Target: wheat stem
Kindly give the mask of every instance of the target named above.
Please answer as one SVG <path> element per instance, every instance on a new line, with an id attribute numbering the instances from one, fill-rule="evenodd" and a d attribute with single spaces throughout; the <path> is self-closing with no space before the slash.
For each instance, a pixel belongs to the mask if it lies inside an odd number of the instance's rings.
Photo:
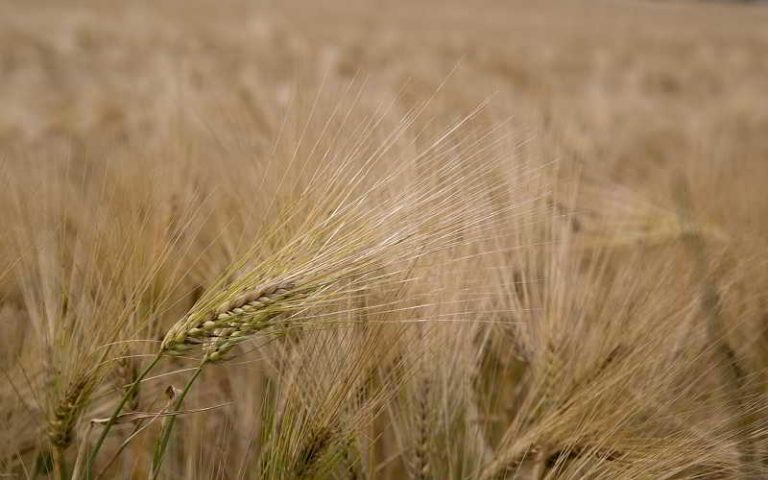
<path id="1" fill-rule="evenodd" d="M 68 480 L 67 473 L 66 462 L 64 456 L 64 449 L 58 445 L 54 445 L 52 451 L 53 468 L 54 478 L 58 480 Z"/>
<path id="2" fill-rule="evenodd" d="M 130 387 L 126 391 L 122 397 L 120 402 L 115 409 L 105 425 L 88 458 L 86 470 L 88 479 L 90 480 L 93 475 L 93 463 L 109 432 L 116 422 L 123 408 L 126 404 L 133 396 L 138 389 L 141 382 L 159 362 L 162 355 L 158 353 L 153 360 L 137 377 Z"/>
<path id="3" fill-rule="evenodd" d="M 150 477 L 153 480 L 158 478 L 164 457 L 176 417 L 176 415 L 171 415 L 164 424 L 159 438 L 156 444 L 155 449 Z M 206 357 L 200 364 L 188 381 L 179 395 L 174 406 L 174 411 L 180 411 L 185 398 L 192 386 L 201 373 L 204 367 L 208 362 Z"/>

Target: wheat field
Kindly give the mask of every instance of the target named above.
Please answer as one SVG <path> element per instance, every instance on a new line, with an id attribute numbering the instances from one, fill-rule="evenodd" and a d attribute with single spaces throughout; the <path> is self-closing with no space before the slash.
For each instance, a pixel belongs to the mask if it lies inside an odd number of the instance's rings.
<path id="1" fill-rule="evenodd" d="M 667 0 L 420 1 L 4 0 L 0 9 L 0 479 L 473 479 L 768 479 L 768 6 L 757 3 Z"/>

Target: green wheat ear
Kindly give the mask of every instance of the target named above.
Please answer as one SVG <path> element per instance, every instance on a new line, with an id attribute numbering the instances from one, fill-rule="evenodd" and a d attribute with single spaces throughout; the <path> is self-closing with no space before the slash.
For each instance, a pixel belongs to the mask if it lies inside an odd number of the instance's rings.
<path id="1" fill-rule="evenodd" d="M 298 290 L 293 282 L 281 282 L 265 288 L 256 289 L 235 295 L 232 299 L 221 304 L 217 307 L 200 312 L 194 311 L 171 327 L 162 342 L 161 351 L 171 355 L 181 354 L 199 346 L 204 350 L 208 361 L 218 361 L 238 343 L 268 326 L 271 319 L 288 310 L 279 302 L 297 294 Z"/>

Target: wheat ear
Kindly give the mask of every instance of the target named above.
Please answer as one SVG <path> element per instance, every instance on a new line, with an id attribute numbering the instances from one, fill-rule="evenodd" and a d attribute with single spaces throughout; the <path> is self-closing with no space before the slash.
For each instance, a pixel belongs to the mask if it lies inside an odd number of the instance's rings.
<path id="1" fill-rule="evenodd" d="M 68 386 L 63 397 L 54 408 L 53 417 L 49 421 L 49 427 L 48 436 L 53 448 L 53 456 L 55 476 L 61 479 L 68 478 L 64 452 L 72 442 L 73 431 L 76 421 L 92 388 L 91 379 L 86 375 L 79 378 Z"/>
<path id="2" fill-rule="evenodd" d="M 201 314 L 193 312 L 173 326 L 164 338 L 161 348 L 163 353 L 174 355 L 183 353 L 197 346 L 203 346 L 206 352 L 205 361 L 218 361 L 237 344 L 252 334 L 265 328 L 270 320 L 284 311 L 276 303 L 296 292 L 294 282 L 276 283 L 269 287 L 244 292 L 215 308 Z"/>
<path id="3" fill-rule="evenodd" d="M 429 406 L 430 382 L 428 378 L 423 378 L 418 399 L 417 428 L 417 440 L 414 452 L 415 467 L 414 478 L 417 480 L 429 480 L 431 477 L 430 473 L 429 444 Z"/>

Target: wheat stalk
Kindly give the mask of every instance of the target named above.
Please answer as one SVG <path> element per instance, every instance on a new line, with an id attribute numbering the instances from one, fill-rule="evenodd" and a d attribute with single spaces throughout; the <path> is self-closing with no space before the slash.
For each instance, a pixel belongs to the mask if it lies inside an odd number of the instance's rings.
<path id="1" fill-rule="evenodd" d="M 134 358 L 129 355 L 124 355 L 117 360 L 116 373 L 119 384 L 118 387 L 123 394 L 127 393 L 130 386 L 134 384 L 139 374 L 137 363 Z M 139 391 L 137 390 L 130 394 L 128 401 L 128 409 L 134 411 L 139 409 Z"/>

